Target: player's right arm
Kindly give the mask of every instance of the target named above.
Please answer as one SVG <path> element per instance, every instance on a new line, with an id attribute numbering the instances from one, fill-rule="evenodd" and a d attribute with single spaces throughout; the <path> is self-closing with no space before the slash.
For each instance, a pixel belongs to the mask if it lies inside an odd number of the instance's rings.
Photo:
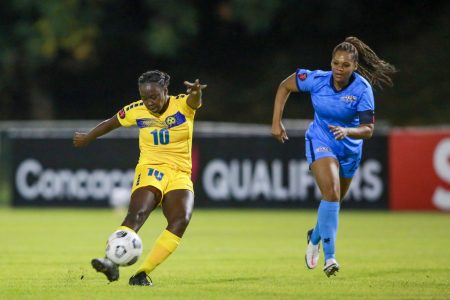
<path id="1" fill-rule="evenodd" d="M 299 92 L 296 83 L 296 73 L 294 73 L 281 82 L 277 90 L 274 103 L 273 117 L 272 124 L 272 136 L 283 144 L 285 140 L 289 140 L 286 131 L 282 122 L 282 117 L 284 108 L 289 96 L 292 91 Z"/>
<path id="2" fill-rule="evenodd" d="M 116 115 L 108 119 L 103 121 L 96 126 L 87 133 L 79 132 L 75 132 L 73 138 L 73 145 L 76 147 L 83 147 L 88 145 L 92 141 L 99 137 L 104 135 L 117 128 L 121 126 L 121 125 Z"/>

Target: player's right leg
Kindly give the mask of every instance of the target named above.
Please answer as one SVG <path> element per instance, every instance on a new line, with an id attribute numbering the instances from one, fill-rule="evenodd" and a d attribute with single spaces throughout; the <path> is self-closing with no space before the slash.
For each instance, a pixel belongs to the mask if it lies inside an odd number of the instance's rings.
<path id="1" fill-rule="evenodd" d="M 334 157 L 323 157 L 316 160 L 311 166 L 312 173 L 313 173 L 322 195 L 322 199 L 319 206 L 318 213 L 318 222 L 325 260 L 325 264 L 324 271 L 327 276 L 333 275 L 339 268 L 335 258 L 335 249 L 336 237 L 338 226 L 340 203 L 339 204 L 340 196 L 339 163 Z"/>
<path id="2" fill-rule="evenodd" d="M 339 271 L 339 266 L 335 258 L 331 258 L 326 260 L 325 264 L 323 269 L 325 274 L 329 277 L 333 275 L 335 276 L 336 275 L 335 273 Z"/>
<path id="3" fill-rule="evenodd" d="M 121 230 L 132 230 L 136 232 L 142 227 L 149 215 L 155 208 L 159 202 L 161 197 L 159 190 L 151 186 L 147 187 L 142 187 L 134 191 L 131 198 L 127 214 L 122 224 L 118 229 Z M 91 265 L 96 271 L 104 274 L 110 282 L 118 280 L 119 276 L 119 269 L 117 265 L 109 259 L 105 257 L 106 258 L 95 258 L 91 260 Z"/>
<path id="4" fill-rule="evenodd" d="M 127 214 L 124 220 L 121 225 L 129 228 L 137 232 L 138 232 L 147 219 L 151 212 L 156 208 L 158 204 L 161 200 L 161 191 L 153 186 L 146 186 L 137 189 L 133 191 L 131 198 Z"/>
<path id="5" fill-rule="evenodd" d="M 105 257 L 106 258 L 95 258 L 91 260 L 91 264 L 94 269 L 98 272 L 100 272 L 104 274 L 110 282 L 119 280 L 119 271 L 118 266 L 109 259 Z"/>

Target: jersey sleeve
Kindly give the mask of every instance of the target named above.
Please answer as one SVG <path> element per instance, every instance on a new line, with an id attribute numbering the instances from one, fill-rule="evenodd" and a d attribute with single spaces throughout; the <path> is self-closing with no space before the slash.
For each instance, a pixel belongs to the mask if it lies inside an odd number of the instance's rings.
<path id="1" fill-rule="evenodd" d="M 374 98 L 373 93 L 371 88 L 367 88 L 362 94 L 360 100 L 357 105 L 357 110 L 358 112 L 370 110 L 374 111 L 375 109 Z"/>
<path id="2" fill-rule="evenodd" d="M 189 95 L 185 94 L 180 94 L 176 96 L 175 97 L 175 101 L 177 101 L 179 107 L 181 112 L 185 115 L 188 116 L 193 117 L 195 114 L 196 109 L 194 109 L 187 104 L 187 100 Z"/>
<path id="3" fill-rule="evenodd" d="M 371 88 L 367 88 L 363 93 L 359 102 L 358 101 L 357 110 L 359 117 L 360 124 L 371 124 L 375 123 L 375 116 L 374 118 L 375 113 L 374 96 Z"/>
<path id="4" fill-rule="evenodd" d="M 313 90 L 314 84 L 314 75 L 313 77 L 314 72 L 306 69 L 297 69 L 296 72 L 296 81 L 297 87 L 299 91 L 307 92 L 311 92 Z"/>
<path id="5" fill-rule="evenodd" d="M 122 126 L 126 127 L 130 127 L 134 125 L 136 125 L 136 118 L 134 114 L 135 110 L 130 109 L 130 107 L 132 107 L 133 103 L 122 108 L 116 115 L 119 122 Z"/>

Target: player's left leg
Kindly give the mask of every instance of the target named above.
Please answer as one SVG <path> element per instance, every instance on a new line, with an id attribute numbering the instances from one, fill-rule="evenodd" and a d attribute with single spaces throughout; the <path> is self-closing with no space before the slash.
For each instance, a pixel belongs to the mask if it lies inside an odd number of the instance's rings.
<path id="1" fill-rule="evenodd" d="M 193 210 L 194 204 L 194 196 L 193 192 L 189 190 L 180 189 L 178 190 L 173 190 L 166 194 L 163 204 L 163 212 L 168 222 L 167 230 L 181 238 L 186 230 L 191 218 Z"/>
<path id="2" fill-rule="evenodd" d="M 340 192 L 340 203 L 342 203 L 348 191 L 351 184 L 353 178 L 360 164 L 362 155 L 362 151 L 347 155 L 339 159 L 340 168 L 339 172 Z"/>
<path id="3" fill-rule="evenodd" d="M 308 269 L 314 269 L 317 265 L 320 255 L 320 237 L 318 233 L 317 235 L 318 237 L 316 242 L 315 243 L 312 241 L 312 237 L 313 233 L 315 230 L 319 231 L 318 224 L 319 223 L 317 223 L 315 228 L 307 231 L 307 247 L 305 257 L 305 262 Z"/>
<path id="4" fill-rule="evenodd" d="M 352 181 L 352 178 L 344 178 L 340 177 L 340 185 L 341 189 L 340 194 L 340 202 L 341 204 L 347 192 L 348 191 Z"/>
<path id="5" fill-rule="evenodd" d="M 172 190 L 165 195 L 162 204 L 163 212 L 168 222 L 168 226 L 166 228 L 156 241 L 147 257 L 134 276 L 130 278 L 129 285 L 149 285 L 146 276 L 173 253 L 179 244 L 182 237 L 190 221 L 193 209 L 194 201 L 194 194 L 189 190 L 179 189 L 181 190 Z"/>

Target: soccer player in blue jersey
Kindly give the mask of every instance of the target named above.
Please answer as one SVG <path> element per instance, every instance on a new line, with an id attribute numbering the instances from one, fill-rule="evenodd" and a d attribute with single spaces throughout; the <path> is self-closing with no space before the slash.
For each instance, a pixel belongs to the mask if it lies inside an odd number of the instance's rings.
<path id="1" fill-rule="evenodd" d="M 152 282 L 148 274 L 169 257 L 177 248 L 190 221 L 194 204 L 194 192 L 191 177 L 192 162 L 191 160 L 194 119 L 196 111 L 202 104 L 202 90 L 207 86 L 201 84 L 197 78 L 193 83 L 185 81 L 188 93 L 175 96 L 169 95 L 168 88 L 171 76 L 158 70 L 144 72 L 138 79 L 138 86 L 141 99 L 125 106 L 115 115 L 99 124 L 87 133 L 75 132 L 73 139 L 74 147 L 81 147 L 86 146 L 97 138 L 117 128 L 135 126 L 139 127 L 139 139 L 140 157 L 135 172 L 128 212 L 118 230 L 138 232 L 151 213 L 157 206 L 161 206 L 163 213 L 167 220 L 167 226 L 156 240 L 147 257 L 135 273 L 129 280 L 129 285 L 151 286 Z M 109 259 L 105 258 L 94 258 L 91 262 L 92 266 L 99 272 L 104 273 L 109 281 L 115 281 L 119 279 L 119 267 Z"/>
<path id="2" fill-rule="evenodd" d="M 306 264 L 309 269 L 315 268 L 318 262 L 321 241 L 325 258 L 324 272 L 329 277 L 339 271 L 339 265 L 336 260 L 335 249 L 340 203 L 348 190 L 361 159 L 363 139 L 371 138 L 374 128 L 374 112 L 375 108 L 372 85 L 380 87 L 384 85 L 393 86 L 391 75 L 396 72 L 395 67 L 379 58 L 372 49 L 356 37 L 347 37 L 345 41 L 337 45 L 332 52 L 331 71 L 327 71 L 300 69 L 282 81 L 278 88 L 275 98 L 272 126 L 272 135 L 282 143 L 289 139 L 282 121 L 282 116 L 285 104 L 291 92 L 310 92 L 315 113 L 313 121 L 308 128 L 305 138 L 306 157 L 319 188 L 322 196 L 318 210 L 317 222 L 314 229 L 307 231 L 307 240 L 308 244 L 305 257 Z"/>

